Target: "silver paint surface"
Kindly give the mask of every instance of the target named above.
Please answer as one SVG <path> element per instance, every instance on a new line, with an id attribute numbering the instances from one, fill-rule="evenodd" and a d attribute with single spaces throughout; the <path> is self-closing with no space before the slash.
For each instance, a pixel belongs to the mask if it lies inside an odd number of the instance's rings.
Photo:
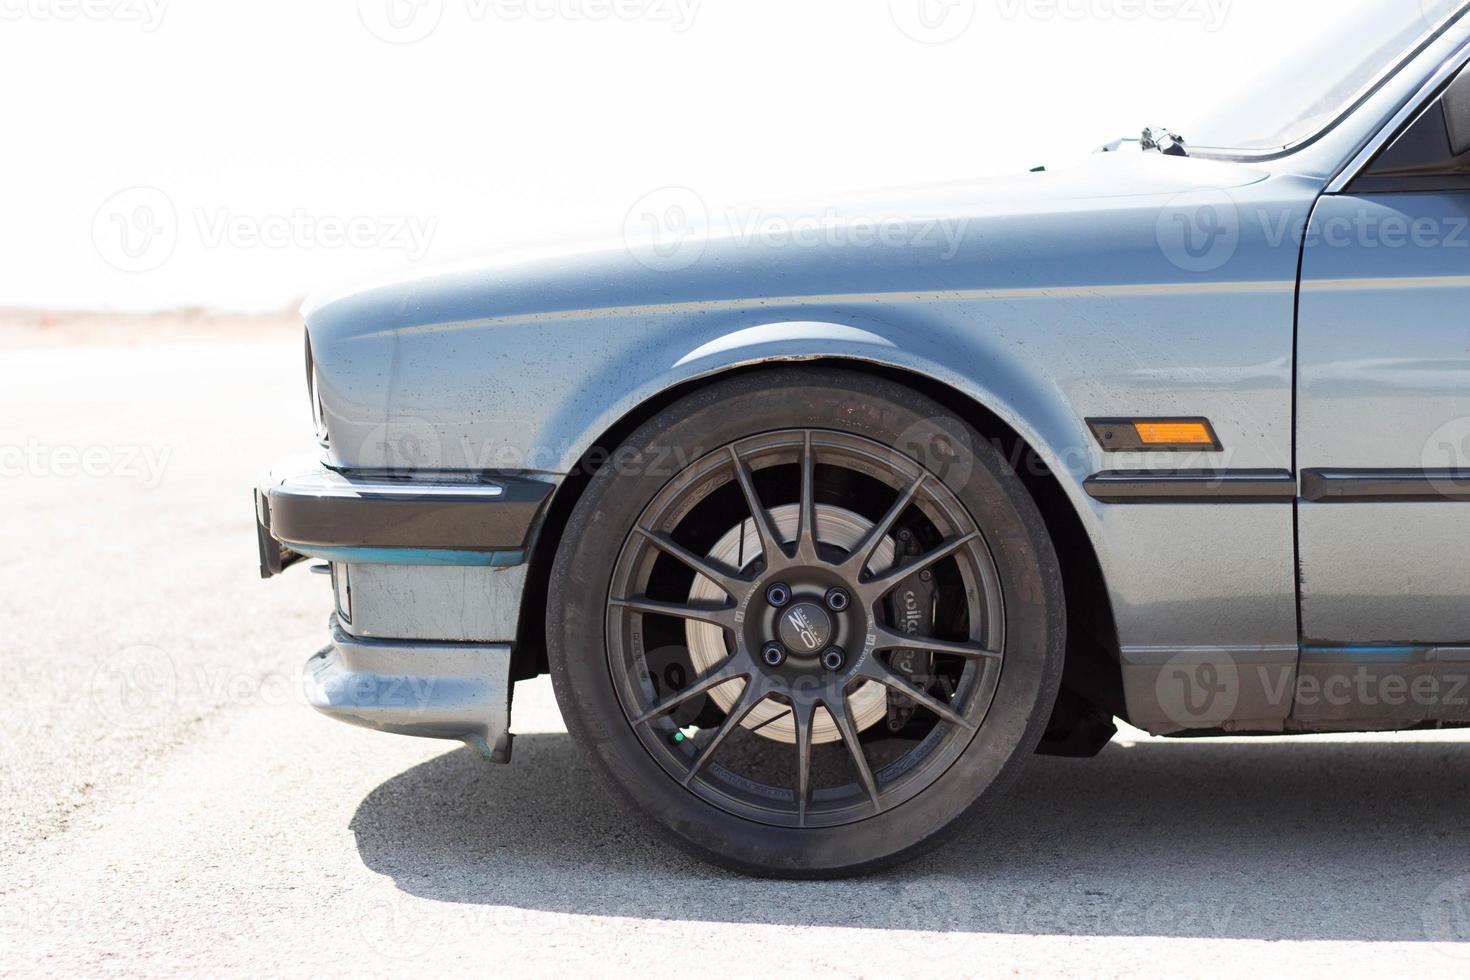
<path id="1" fill-rule="evenodd" d="M 509 762 L 511 749 L 510 706 L 513 683 L 510 678 L 511 651 L 509 645 L 455 644 L 422 641 L 398 642 L 367 641 L 355 638 L 333 625 L 331 644 L 307 661 L 303 672 L 308 703 L 323 714 L 347 723 L 389 733 L 463 741 L 490 762 Z"/>
<path id="2" fill-rule="evenodd" d="M 528 565 L 500 568 L 457 566 L 417 566 L 352 563 L 349 567 L 352 596 L 351 623 L 341 622 L 342 629 L 351 635 L 366 638 L 409 640 L 427 638 L 459 642 L 508 643 L 514 641 Z"/>
<path id="3" fill-rule="evenodd" d="M 1303 255 L 1298 347 L 1298 464 L 1301 469 L 1470 469 L 1470 194 L 1325 195 L 1316 207 Z M 1464 504 L 1301 503 L 1300 520 L 1302 629 L 1308 642 L 1462 641 L 1470 638 L 1470 511 Z"/>
<path id="4" fill-rule="evenodd" d="M 1311 465 L 1389 465 L 1374 461 L 1328 462 L 1343 446 L 1316 418 L 1362 419 L 1362 394 L 1378 394 L 1399 415 L 1425 407 L 1407 388 L 1419 374 L 1453 386 L 1444 368 L 1392 364 L 1381 377 L 1363 362 L 1373 349 L 1334 348 L 1303 364 L 1301 401 L 1323 398 L 1301 416 L 1302 458 L 1296 459 L 1293 426 L 1294 323 L 1301 237 L 1322 191 L 1466 40 L 1462 23 L 1357 106 L 1338 126 L 1288 154 L 1230 160 L 1123 152 L 1096 155 L 1075 168 L 974 183 L 811 202 L 842 234 L 815 247 L 716 233 L 687 262 L 632 242 L 484 262 L 312 300 L 305 309 L 331 442 L 327 463 L 348 470 L 567 472 L 619 419 L 676 385 L 754 364 L 822 359 L 882 365 L 971 396 L 1016 430 L 1055 473 L 1099 556 L 1123 648 L 1142 651 L 1241 650 L 1289 669 L 1297 638 L 1292 504 L 1120 506 L 1091 501 L 1081 482 L 1096 470 L 1190 467 L 1290 470 Z M 1343 318 L 1366 325 L 1387 294 L 1430 296 L 1465 284 L 1419 285 L 1422 268 L 1363 255 L 1314 265 L 1302 305 L 1324 324 Z M 1225 445 L 1221 453 L 1103 455 L 1084 426 L 1086 417 L 1209 416 Z M 961 230 L 947 249 L 859 243 L 852 231 L 879 216 L 913 239 L 937 225 Z M 1157 719 L 1160 707 L 1147 692 L 1163 668 L 1148 654 L 1130 662 L 1129 710 Z M 1282 723 L 1290 707 L 1246 695 L 1247 722 Z M 1302 564 L 1308 581 L 1327 582 L 1319 547 L 1308 543 Z M 1404 597 L 1403 584 L 1380 583 L 1380 597 Z"/>
<path id="5" fill-rule="evenodd" d="M 1113 453 L 1106 469 L 1198 465 L 1277 469 L 1291 467 L 1291 350 L 1297 250 L 1290 238 L 1272 242 L 1271 229 L 1304 221 L 1319 183 L 1235 165 L 1141 155 L 1099 155 L 1073 173 L 1036 175 L 854 207 L 854 213 L 911 211 L 965 215 L 967 236 L 951 261 L 915 249 L 770 249 L 733 240 L 711 241 L 697 264 L 676 273 L 650 270 L 628 248 L 444 275 L 358 294 L 313 308 L 309 321 L 332 442 L 332 464 L 346 468 L 519 469 L 564 473 L 622 415 L 675 384 L 751 363 L 816 358 L 851 359 L 899 368 L 965 392 L 1014 426 L 1054 471 L 1076 507 L 1101 559 L 1125 642 L 1254 643 L 1292 635 L 1290 506 L 1153 508 L 1128 514 L 1090 500 L 1080 484 L 1105 461 L 1083 421 L 1088 416 L 1206 415 L 1214 421 L 1226 449 L 1189 458 Z M 1159 244 L 1171 200 L 1205 185 L 1228 191 L 1245 214 L 1233 254 L 1218 270 L 1186 271 Z M 1212 545 L 1208 561 L 1183 560 L 1177 546 L 1181 536 Z M 1188 610 L 1190 600 L 1203 601 L 1207 616 Z"/>

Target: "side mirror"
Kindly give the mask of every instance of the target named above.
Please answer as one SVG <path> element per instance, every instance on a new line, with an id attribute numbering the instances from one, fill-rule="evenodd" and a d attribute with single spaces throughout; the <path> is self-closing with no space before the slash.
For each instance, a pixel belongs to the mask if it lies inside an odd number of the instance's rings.
<path id="1" fill-rule="evenodd" d="M 1350 192 L 1470 191 L 1470 66 L 1467 66 L 1429 107 L 1389 144 L 1349 188 Z"/>

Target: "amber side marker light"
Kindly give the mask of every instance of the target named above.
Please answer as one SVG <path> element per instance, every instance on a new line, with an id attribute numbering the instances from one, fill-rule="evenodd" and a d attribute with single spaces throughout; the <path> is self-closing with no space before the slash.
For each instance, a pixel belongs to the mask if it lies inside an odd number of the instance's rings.
<path id="1" fill-rule="evenodd" d="M 1134 427 L 1141 442 L 1148 446 L 1171 445 L 1214 445 L 1215 437 L 1206 423 L 1198 422 L 1172 423 L 1164 422 L 1135 422 Z"/>
<path id="2" fill-rule="evenodd" d="M 1169 419 L 1087 419 L 1088 425 L 1105 452 L 1158 452 L 1219 451 L 1223 448 L 1209 420 L 1204 418 L 1173 418 Z"/>

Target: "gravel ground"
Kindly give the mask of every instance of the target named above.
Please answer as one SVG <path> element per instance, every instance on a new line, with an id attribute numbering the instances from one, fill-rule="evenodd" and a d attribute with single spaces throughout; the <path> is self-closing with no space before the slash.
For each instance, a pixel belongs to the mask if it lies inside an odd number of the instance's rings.
<path id="1" fill-rule="evenodd" d="M 1096 761 L 1038 759 L 976 834 L 919 863 L 880 878 L 815 884 L 746 881 L 688 861 L 610 803 L 566 735 L 544 679 L 517 690 L 515 765 L 490 768 L 452 744 L 389 737 L 332 723 L 302 705 L 297 671 L 323 640 L 329 597 L 325 580 L 301 570 L 266 584 L 257 579 L 248 491 L 264 463 L 307 444 L 298 330 L 284 317 L 201 336 L 92 322 L 80 331 L 0 330 L 0 479 L 7 505 L 0 584 L 0 654 L 9 688 L 0 717 L 0 973 L 400 974 L 408 970 L 521 977 L 585 970 L 690 978 L 733 972 L 904 975 L 1233 976 L 1267 971 L 1298 976 L 1463 975 L 1470 971 L 1469 738 L 1456 734 L 1172 742 L 1126 733 Z"/>

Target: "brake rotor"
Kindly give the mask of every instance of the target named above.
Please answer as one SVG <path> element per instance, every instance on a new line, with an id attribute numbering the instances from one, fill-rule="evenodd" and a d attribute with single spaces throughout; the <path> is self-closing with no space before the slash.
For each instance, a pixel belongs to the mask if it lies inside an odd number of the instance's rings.
<path id="1" fill-rule="evenodd" d="M 816 506 L 817 538 L 823 543 L 849 551 L 860 542 L 873 524 L 859 514 L 840 507 L 820 504 Z M 753 519 L 748 518 L 719 539 L 706 556 L 743 572 L 761 555 L 761 547 Z M 686 638 L 696 673 L 704 674 L 728 656 L 723 630 L 714 624 L 686 620 Z M 741 725 L 765 738 L 790 744 L 795 743 L 795 726 L 787 707 L 768 700 L 754 709 Z M 862 731 L 884 720 L 887 715 L 887 689 L 875 682 L 867 681 L 847 695 L 856 730 Z M 799 521 L 799 504 L 790 504 L 770 509 L 770 517 L 783 541 L 794 542 Z M 697 574 L 689 592 L 690 603 L 725 601 L 726 593 L 710 580 Z M 813 717 L 812 734 L 813 743 L 837 742 L 842 735 L 826 710 L 820 710 Z M 880 542 L 867 568 L 872 573 L 891 569 L 896 559 L 894 540 L 886 535 Z M 712 690 L 709 695 L 720 709 L 727 712 L 733 707 L 742 689 L 740 682 L 734 680 Z"/>

